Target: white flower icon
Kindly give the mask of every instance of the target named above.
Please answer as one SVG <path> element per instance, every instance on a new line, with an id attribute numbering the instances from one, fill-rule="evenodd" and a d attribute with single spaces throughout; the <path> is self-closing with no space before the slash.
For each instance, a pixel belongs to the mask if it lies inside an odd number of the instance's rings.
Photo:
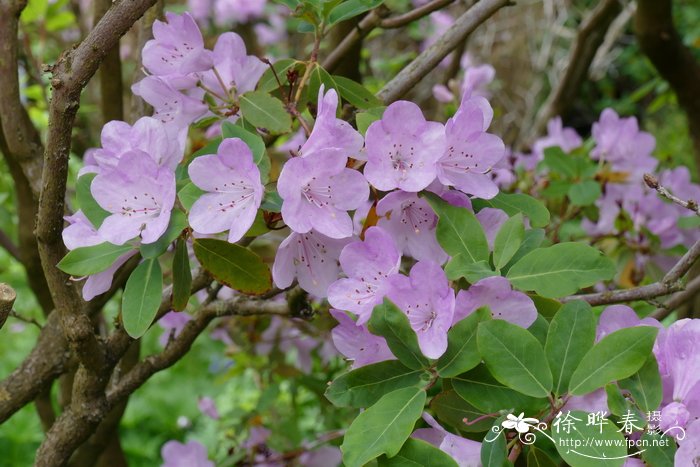
<path id="1" fill-rule="evenodd" d="M 528 432 L 531 426 L 532 426 L 540 421 L 534 418 L 524 418 L 524 413 L 522 413 L 517 417 L 512 414 L 508 414 L 506 420 L 502 422 L 502 427 L 508 429 L 516 429 L 519 433 L 523 434 Z"/>

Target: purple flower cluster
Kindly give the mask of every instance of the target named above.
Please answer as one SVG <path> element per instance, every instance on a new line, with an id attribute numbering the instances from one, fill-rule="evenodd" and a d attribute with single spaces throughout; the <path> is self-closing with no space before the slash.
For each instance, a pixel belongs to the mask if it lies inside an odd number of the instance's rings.
<path id="1" fill-rule="evenodd" d="M 281 214 L 292 233 L 279 247 L 272 271 L 275 284 L 282 288 L 290 286 L 296 278 L 301 287 L 319 298 L 327 297 L 340 324 L 333 332 L 333 340 L 340 352 L 353 361 L 355 367 L 393 358 L 382 338 L 372 335 L 365 326 L 375 306 L 387 296 L 406 314 L 424 354 L 436 359 L 446 351 L 448 330 L 455 321 L 455 295 L 440 265 L 449 258 L 436 240 L 437 215 L 419 193 L 428 189 L 454 205 L 471 208 L 469 195 L 489 199 L 499 192 L 488 171 L 504 156 L 505 148 L 499 137 L 486 132 L 494 114 L 487 100 L 479 96 L 466 96 L 455 116 L 445 124 L 427 121 L 419 107 L 408 101 L 399 101 L 387 107 L 381 119 L 369 125 L 365 139 L 347 123 L 337 118 L 338 97 L 335 91 L 319 92 L 317 117 L 311 134 L 282 168 L 277 184 L 279 194 L 283 201 Z M 486 282 L 476 289 L 473 300 L 488 303 L 490 298 L 532 302 L 526 295 L 512 291 L 506 279 L 502 279 L 506 284 Z M 407 276 L 400 272 L 403 254 L 417 261 Z M 371 209 L 378 219 L 375 226 L 362 227 Z M 527 317 L 517 317 L 518 324 L 529 325 L 535 320 L 529 313 Z M 466 305 L 459 310 L 463 317 L 475 310 Z M 376 202 L 368 202 L 371 184 Z M 352 321 L 343 311 L 357 315 L 357 321 Z"/>
<path id="2" fill-rule="evenodd" d="M 149 74 L 134 86 L 134 92 L 154 107 L 154 116 L 140 118 L 133 126 L 119 120 L 106 123 L 101 135 L 101 147 L 86 151 L 85 164 L 79 175 L 95 174 L 90 187 L 92 198 L 109 214 L 99 226 L 93 225 L 81 211 L 65 219 L 71 224 L 63 232 L 64 240 L 69 249 L 91 246 L 106 242 L 116 245 L 129 244 L 137 248 L 139 244 L 155 243 L 168 228 L 176 198 L 176 170 L 183 161 L 187 134 L 190 124 L 209 113 L 209 106 L 203 101 L 206 93 L 217 104 L 236 104 L 239 95 L 254 89 L 265 68 L 264 63 L 255 57 L 246 55 L 245 45 L 238 35 L 231 33 L 222 34 L 212 51 L 205 49 L 201 32 L 190 15 L 166 13 L 167 22 L 155 21 L 153 28 L 154 39 L 145 44 L 142 56 L 144 68 Z M 189 223 L 196 234 L 210 235 L 228 231 L 228 241 L 235 242 L 245 234 L 252 224 L 263 197 L 261 178 L 250 149 L 242 140 L 234 138 L 223 141 L 215 154 L 201 156 L 189 164 L 188 171 L 193 184 L 205 192 L 189 210 Z M 89 277 L 83 289 L 83 297 L 88 300 L 108 290 L 117 269 L 136 253 L 135 249 L 120 257 L 109 269 Z"/>

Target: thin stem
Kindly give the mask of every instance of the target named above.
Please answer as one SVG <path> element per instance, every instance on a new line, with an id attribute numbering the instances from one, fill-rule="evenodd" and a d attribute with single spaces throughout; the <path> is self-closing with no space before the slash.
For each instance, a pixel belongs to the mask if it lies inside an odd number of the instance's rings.
<path id="1" fill-rule="evenodd" d="M 700 215 L 700 208 L 697 201 L 691 199 L 689 200 L 683 200 L 672 194 L 669 189 L 660 185 L 657 178 L 650 174 L 644 174 L 644 180 L 647 186 L 657 191 L 660 196 L 673 202 L 676 204 L 693 212 L 697 215 Z"/>

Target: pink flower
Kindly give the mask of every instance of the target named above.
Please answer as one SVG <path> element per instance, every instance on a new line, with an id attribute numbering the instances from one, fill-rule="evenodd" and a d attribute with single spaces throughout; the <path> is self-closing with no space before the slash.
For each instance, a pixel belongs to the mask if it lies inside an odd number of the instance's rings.
<path id="1" fill-rule="evenodd" d="M 195 185 L 208 192 L 198 199 L 191 208 L 189 215 L 190 224 L 196 232 L 204 234 L 213 234 L 229 230 L 228 241 L 233 243 L 241 239 L 253 223 L 264 194 L 264 189 L 260 179 L 260 172 L 254 162 L 251 149 L 239 138 L 225 139 L 220 145 L 216 155 L 207 155 L 196 158 L 189 166 L 189 175 Z"/>
<path id="2" fill-rule="evenodd" d="M 443 124 L 426 121 L 421 110 L 416 104 L 406 101 L 397 101 L 388 106 L 383 115 L 382 119 L 371 124 L 367 131 L 366 138 L 367 162 L 364 171 L 365 176 L 370 183 L 378 189 L 387 191 L 397 188 L 409 192 L 416 192 L 425 188 L 434 180 L 437 173 L 436 163 L 445 151 L 445 136 Z"/>

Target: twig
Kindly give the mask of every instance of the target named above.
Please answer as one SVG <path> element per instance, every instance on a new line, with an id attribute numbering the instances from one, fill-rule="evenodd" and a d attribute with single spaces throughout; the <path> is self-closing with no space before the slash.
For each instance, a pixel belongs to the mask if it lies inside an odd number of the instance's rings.
<path id="1" fill-rule="evenodd" d="M 380 5 L 379 7 L 373 10 L 362 19 L 358 24 L 323 61 L 322 66 L 327 72 L 333 72 L 341 62 L 343 58 L 355 45 L 359 41 L 369 34 L 390 11 L 384 5 Z"/>
<path id="2" fill-rule="evenodd" d="M 384 87 L 377 95 L 385 104 L 389 104 L 397 100 L 416 85 L 419 81 L 440 63 L 448 54 L 462 43 L 469 34 L 501 8 L 512 4 L 510 0 L 481 0 L 459 17 L 455 22 L 436 42 L 423 52 L 388 83 Z"/>
<path id="3" fill-rule="evenodd" d="M 388 18 L 390 10 L 383 5 L 373 10 L 361 20 L 358 24 L 340 43 L 328 56 L 322 64 L 324 69 L 331 72 L 340 64 L 343 58 L 353 47 L 358 42 L 368 35 L 372 30 L 378 27 L 385 29 L 393 29 L 403 27 L 428 15 L 433 12 L 442 8 L 454 2 L 456 0 L 434 0 L 403 14 Z"/>
<path id="4" fill-rule="evenodd" d="M 379 24 L 379 27 L 386 29 L 400 28 L 420 19 L 435 11 L 447 6 L 456 0 L 434 0 L 403 14 L 388 18 L 382 19 Z"/>
<path id="5" fill-rule="evenodd" d="M 644 180 L 647 186 L 657 191 L 659 195 L 693 212 L 697 215 L 700 215 L 700 208 L 697 201 L 693 200 L 683 200 L 672 194 L 667 188 L 660 185 L 658 179 L 652 175 L 647 173 L 648 174 L 644 174 Z"/>
<path id="6" fill-rule="evenodd" d="M 696 277 L 687 283 L 684 290 L 673 295 L 665 302 L 658 304 L 658 308 L 653 312 L 651 316 L 656 319 L 661 320 L 667 317 L 674 311 L 695 297 L 698 292 L 700 292 L 700 277 Z"/>
<path id="7" fill-rule="evenodd" d="M 618 290 L 589 294 L 575 295 L 563 298 L 561 302 L 566 302 L 574 300 L 583 300 L 594 306 L 619 303 L 640 300 L 645 300 L 666 295 L 683 290 L 683 286 L 679 281 L 688 271 L 700 256 L 700 240 L 690 248 L 661 280 L 652 284 L 634 288 Z"/>
<path id="8" fill-rule="evenodd" d="M 12 310 L 9 315 L 10 316 L 14 318 L 29 324 L 36 326 L 39 330 L 43 329 L 43 327 L 36 319 L 32 318 L 28 318 L 21 315 L 16 312 L 17 311 Z M 0 327 L 2 327 L 1 324 Z"/>
<path id="9" fill-rule="evenodd" d="M 186 354 L 195 340 L 204 330 L 213 319 L 224 316 L 279 315 L 289 315 L 289 309 L 286 303 L 282 302 L 275 303 L 262 301 L 240 296 L 229 300 L 213 302 L 207 306 L 200 308 L 193 319 L 188 322 L 180 333 L 161 353 L 150 356 L 139 363 L 116 384 L 112 389 L 108 391 L 106 399 L 108 407 L 116 405 L 136 390 L 154 374 L 173 365 Z"/>

